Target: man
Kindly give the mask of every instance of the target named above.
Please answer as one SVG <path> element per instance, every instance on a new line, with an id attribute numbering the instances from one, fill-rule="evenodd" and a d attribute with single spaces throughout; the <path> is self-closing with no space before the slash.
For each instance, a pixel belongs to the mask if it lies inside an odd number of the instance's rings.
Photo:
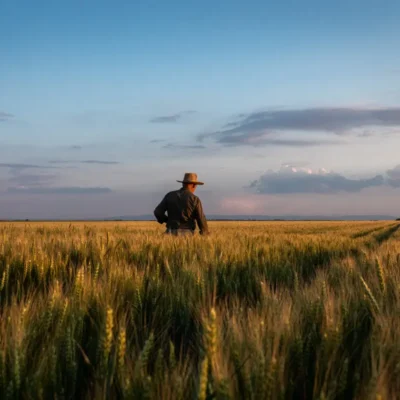
<path id="1" fill-rule="evenodd" d="M 194 193 L 198 185 L 202 185 L 205 183 L 197 181 L 197 174 L 193 173 L 185 173 L 183 180 L 178 182 L 182 183 L 182 188 L 168 193 L 154 211 L 154 215 L 160 224 L 166 223 L 167 229 L 166 233 L 176 235 L 193 235 L 196 228 L 196 221 L 201 235 L 209 234 L 207 221 L 203 211 L 202 204 L 200 200 Z"/>

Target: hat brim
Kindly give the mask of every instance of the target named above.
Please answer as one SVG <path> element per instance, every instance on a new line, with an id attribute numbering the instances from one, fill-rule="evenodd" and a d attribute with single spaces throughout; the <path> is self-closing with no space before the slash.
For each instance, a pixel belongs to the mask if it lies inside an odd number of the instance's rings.
<path id="1" fill-rule="evenodd" d="M 204 183 L 203 182 L 195 181 L 181 181 L 177 180 L 177 182 L 181 183 L 190 184 L 200 185 L 204 185 Z"/>

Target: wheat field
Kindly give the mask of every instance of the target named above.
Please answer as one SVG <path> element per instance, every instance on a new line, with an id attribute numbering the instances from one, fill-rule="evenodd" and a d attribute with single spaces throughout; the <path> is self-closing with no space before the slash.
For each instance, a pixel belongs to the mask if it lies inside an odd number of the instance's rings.
<path id="1" fill-rule="evenodd" d="M 356 399 L 397 399 L 400 392 L 400 224 L 390 221 L 375 222 L 210 222 L 210 237 L 172 238 L 163 235 L 163 228 L 155 223 L 114 222 L 94 223 L 0 223 L 0 399 Z"/>

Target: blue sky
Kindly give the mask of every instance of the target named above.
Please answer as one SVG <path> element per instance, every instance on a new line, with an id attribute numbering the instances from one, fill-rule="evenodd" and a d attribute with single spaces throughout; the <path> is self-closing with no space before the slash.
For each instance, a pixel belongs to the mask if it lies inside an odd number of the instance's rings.
<path id="1" fill-rule="evenodd" d="M 337 1 L 247 2 L 236 1 L 106 2 L 102 1 L 36 2 L 2 0 L 0 6 L 0 217 L 84 217 L 150 213 L 165 191 L 173 188 L 185 171 L 195 171 L 208 184 L 199 190 L 207 212 L 214 213 L 310 214 L 399 213 L 400 173 L 398 150 L 400 143 L 400 2 L 393 1 Z"/>

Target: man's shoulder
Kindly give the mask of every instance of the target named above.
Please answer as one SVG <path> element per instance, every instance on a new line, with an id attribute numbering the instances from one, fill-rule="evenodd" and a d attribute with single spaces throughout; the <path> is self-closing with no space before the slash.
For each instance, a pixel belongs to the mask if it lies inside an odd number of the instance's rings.
<path id="1" fill-rule="evenodd" d="M 173 191 L 169 191 L 165 196 L 165 197 L 169 197 L 171 196 L 178 195 L 176 194 L 180 191 L 178 190 L 171 190 Z"/>
<path id="2" fill-rule="evenodd" d="M 179 190 L 173 190 L 168 192 L 165 196 L 166 199 L 171 199 L 171 200 L 179 198 L 183 194 L 185 196 L 189 195 L 185 192 L 182 192 L 182 191 L 178 189 Z M 191 195 L 191 194 L 189 191 L 188 193 Z M 191 198 L 191 197 L 192 196 L 188 197 Z"/>
<path id="3" fill-rule="evenodd" d="M 193 193 L 189 191 L 183 191 L 180 189 L 176 190 L 173 190 L 167 193 L 166 196 L 167 198 L 176 197 L 179 195 L 182 195 L 188 199 L 189 199 L 196 202 L 200 201 L 199 197 L 197 196 Z"/>
<path id="4" fill-rule="evenodd" d="M 199 197 L 193 193 L 189 191 L 184 192 L 186 193 L 186 194 L 189 198 L 195 200 L 193 201 L 198 201 L 199 199 Z"/>
<path id="5" fill-rule="evenodd" d="M 201 204 L 201 202 L 200 198 L 196 195 L 192 193 L 190 194 L 192 195 L 191 198 L 192 200 L 196 206 L 199 204 Z"/>

